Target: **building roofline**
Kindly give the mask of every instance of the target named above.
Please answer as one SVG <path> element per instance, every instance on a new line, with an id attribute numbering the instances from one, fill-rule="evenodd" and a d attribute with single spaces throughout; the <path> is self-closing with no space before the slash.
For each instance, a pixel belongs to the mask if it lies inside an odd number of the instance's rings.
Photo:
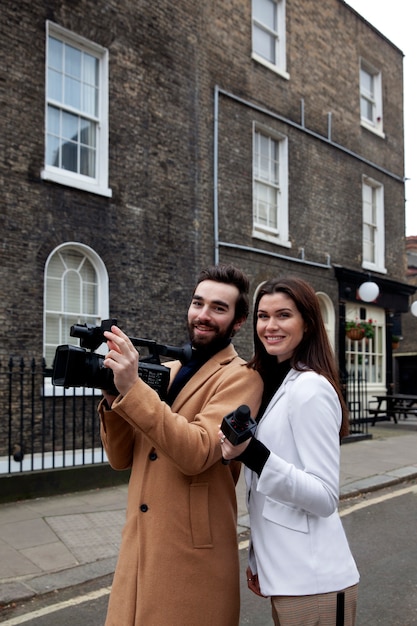
<path id="1" fill-rule="evenodd" d="M 396 50 L 401 53 L 402 57 L 405 56 L 404 52 L 376 27 L 359 13 L 349 4 L 343 0 L 338 0 L 340 4 L 342 4 L 361 21 L 369 27 Z"/>

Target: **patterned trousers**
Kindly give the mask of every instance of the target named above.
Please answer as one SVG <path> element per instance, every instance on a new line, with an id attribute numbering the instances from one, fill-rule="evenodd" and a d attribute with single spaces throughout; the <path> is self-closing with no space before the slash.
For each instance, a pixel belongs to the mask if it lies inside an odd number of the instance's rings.
<path id="1" fill-rule="evenodd" d="M 355 626 L 358 588 L 357 584 L 339 592 L 334 592 L 322 594 L 299 596 L 276 596 L 271 598 L 272 614 L 275 626 Z"/>

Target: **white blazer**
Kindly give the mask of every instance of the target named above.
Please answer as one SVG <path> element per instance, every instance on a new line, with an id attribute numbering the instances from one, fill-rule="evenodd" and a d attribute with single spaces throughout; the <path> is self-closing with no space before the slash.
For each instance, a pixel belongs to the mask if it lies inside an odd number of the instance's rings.
<path id="1" fill-rule="evenodd" d="M 339 399 L 332 385 L 323 377 L 312 371 L 298 372 L 292 368 L 274 395 L 258 425 L 256 436 L 271 452 L 260 476 L 245 467 L 245 474 L 251 531 L 251 545 L 249 563 L 253 572 L 258 574 L 262 593 L 267 596 L 286 595 L 306 595 L 338 591 L 359 582 L 359 574 L 352 556 L 338 512 L 340 452 L 339 431 L 342 417 Z"/>

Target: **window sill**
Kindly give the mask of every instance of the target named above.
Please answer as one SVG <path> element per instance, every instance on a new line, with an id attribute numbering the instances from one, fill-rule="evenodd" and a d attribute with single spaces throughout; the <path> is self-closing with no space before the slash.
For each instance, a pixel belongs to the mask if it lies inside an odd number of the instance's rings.
<path id="1" fill-rule="evenodd" d="M 387 270 L 385 267 L 370 263 L 366 262 L 362 262 L 362 268 L 365 270 L 369 270 L 382 274 L 387 274 Z"/>
<path id="2" fill-rule="evenodd" d="M 381 138 L 385 139 L 385 134 L 382 129 L 375 126 L 371 123 L 364 119 L 361 119 L 361 126 L 365 129 L 371 132 Z"/>
<path id="3" fill-rule="evenodd" d="M 291 248 L 293 246 L 289 240 L 285 240 L 281 239 L 277 236 L 271 235 L 254 229 L 252 232 L 252 237 L 260 240 L 264 241 L 283 247 L 287 248 Z"/>
<path id="4" fill-rule="evenodd" d="M 287 80 L 291 79 L 290 78 L 290 74 L 284 69 L 282 69 L 276 65 L 273 64 L 268 61 L 259 55 L 253 52 L 252 55 L 252 59 L 257 62 L 266 67 L 278 75 Z"/>
<path id="5" fill-rule="evenodd" d="M 41 171 L 41 179 L 48 181 L 75 188 L 84 191 L 107 197 L 112 197 L 112 190 L 107 187 L 103 187 L 75 175 L 71 176 L 71 175 L 62 173 L 58 171 L 44 170 Z"/>

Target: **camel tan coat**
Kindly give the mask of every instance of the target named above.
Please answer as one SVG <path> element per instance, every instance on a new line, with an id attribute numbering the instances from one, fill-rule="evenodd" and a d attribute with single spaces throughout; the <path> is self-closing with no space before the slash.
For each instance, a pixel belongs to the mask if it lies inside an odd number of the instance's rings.
<path id="1" fill-rule="evenodd" d="M 99 405 L 102 440 L 112 468 L 121 470 L 131 468 L 126 519 L 109 605 L 106 626 L 239 626 L 239 564 L 236 527 L 237 511 L 235 488 L 240 468 L 238 463 L 222 464 L 220 447 L 217 434 L 222 418 L 243 403 L 248 405 L 255 416 L 261 402 L 262 384 L 259 374 L 247 368 L 231 344 L 204 364 L 181 391 L 171 407 L 160 400 L 157 394 L 140 379 L 125 397 L 116 398 L 110 411 Z M 171 380 L 175 376 L 181 364 L 176 362 L 172 367 Z"/>

